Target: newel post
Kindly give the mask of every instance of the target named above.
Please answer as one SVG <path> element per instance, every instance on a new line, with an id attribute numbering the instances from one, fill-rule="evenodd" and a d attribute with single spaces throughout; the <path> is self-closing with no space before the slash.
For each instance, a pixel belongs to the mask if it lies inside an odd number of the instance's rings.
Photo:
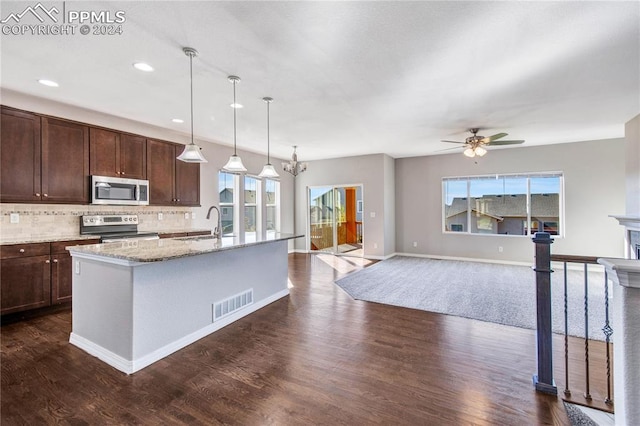
<path id="1" fill-rule="evenodd" d="M 551 254 L 550 246 L 553 242 L 549 233 L 543 232 L 536 232 L 532 240 L 535 244 L 535 254 L 536 290 L 537 316 L 537 374 L 533 376 L 533 382 L 537 391 L 557 395 L 557 389 L 553 377 L 552 325 L 551 300 Z"/>

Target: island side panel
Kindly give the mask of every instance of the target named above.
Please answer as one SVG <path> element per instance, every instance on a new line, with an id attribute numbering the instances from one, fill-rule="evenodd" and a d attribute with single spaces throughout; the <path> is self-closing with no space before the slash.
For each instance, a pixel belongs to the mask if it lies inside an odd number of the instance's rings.
<path id="1" fill-rule="evenodd" d="M 133 308 L 134 316 L 133 361 L 148 357 L 153 358 L 159 353 L 170 353 L 184 346 L 181 342 L 187 336 L 199 333 L 205 335 L 224 325 L 222 320 L 213 324 L 212 304 L 253 288 L 253 304 L 240 309 L 235 317 L 243 316 L 251 312 L 262 302 L 288 294 L 288 269 L 287 240 L 267 243 L 141 265 L 134 267 Z"/>
<path id="2" fill-rule="evenodd" d="M 104 349 L 127 360 L 132 360 L 133 314 L 132 310 L 133 276 L 131 267 L 100 262 L 95 260 L 79 258 L 74 256 L 73 261 L 75 270 L 73 275 L 72 330 L 71 343 L 75 344 L 74 339 L 80 338 L 91 345 L 96 347 L 90 349 Z"/>

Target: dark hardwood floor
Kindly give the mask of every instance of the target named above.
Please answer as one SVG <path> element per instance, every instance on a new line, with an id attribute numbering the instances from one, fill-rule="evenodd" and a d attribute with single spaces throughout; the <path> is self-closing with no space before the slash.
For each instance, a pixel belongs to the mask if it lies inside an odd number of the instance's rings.
<path id="1" fill-rule="evenodd" d="M 367 260 L 320 255 L 293 254 L 289 256 L 291 294 L 253 314 L 128 377 L 68 343 L 71 326 L 70 310 L 1 326 L 1 425 L 71 424 L 77 425 L 124 424 L 231 424 L 246 425 L 334 424 L 363 425 L 502 425 L 569 424 L 560 398 L 536 393 L 530 380 L 536 368 L 534 331 L 431 313 L 353 300 L 332 282 L 342 275 L 368 264 Z"/>

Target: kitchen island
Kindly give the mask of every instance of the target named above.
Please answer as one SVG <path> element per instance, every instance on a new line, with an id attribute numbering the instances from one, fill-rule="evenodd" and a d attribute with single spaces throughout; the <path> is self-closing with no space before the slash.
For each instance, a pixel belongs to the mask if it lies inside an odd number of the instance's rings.
<path id="1" fill-rule="evenodd" d="M 204 236 L 141 241 L 129 241 L 69 247 L 73 260 L 73 294 L 71 343 L 119 370 L 131 374 L 255 311 L 289 294 L 288 285 L 288 240 L 299 237 L 292 234 L 275 233 L 246 240 L 235 237 L 216 238 Z"/>

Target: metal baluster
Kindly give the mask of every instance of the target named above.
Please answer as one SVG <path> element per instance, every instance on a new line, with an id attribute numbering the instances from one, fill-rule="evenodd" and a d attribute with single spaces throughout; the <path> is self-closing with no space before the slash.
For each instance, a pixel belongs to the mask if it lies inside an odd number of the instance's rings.
<path id="1" fill-rule="evenodd" d="M 586 389 L 584 395 L 585 399 L 590 400 L 592 399 L 590 392 L 590 388 L 589 367 L 589 340 L 588 317 L 588 267 L 587 263 L 584 263 L 584 301 L 585 323 L 585 362 L 586 384 Z"/>
<path id="2" fill-rule="evenodd" d="M 606 337 L 606 364 L 607 386 L 607 396 L 604 402 L 608 405 L 612 405 L 613 403 L 611 396 L 611 376 L 610 353 L 610 338 L 613 333 L 613 330 L 610 325 L 609 318 L 608 286 L 608 278 L 606 270 L 604 275 L 605 293 L 605 325 L 602 329 Z"/>
<path id="3" fill-rule="evenodd" d="M 569 365 L 568 332 L 568 288 L 567 281 L 568 283 L 567 270 L 567 262 L 564 262 L 564 321 L 565 325 L 564 344 L 565 370 L 565 388 L 564 393 L 566 396 L 570 396 L 571 392 L 569 388 L 569 371 L 568 367 Z"/>

